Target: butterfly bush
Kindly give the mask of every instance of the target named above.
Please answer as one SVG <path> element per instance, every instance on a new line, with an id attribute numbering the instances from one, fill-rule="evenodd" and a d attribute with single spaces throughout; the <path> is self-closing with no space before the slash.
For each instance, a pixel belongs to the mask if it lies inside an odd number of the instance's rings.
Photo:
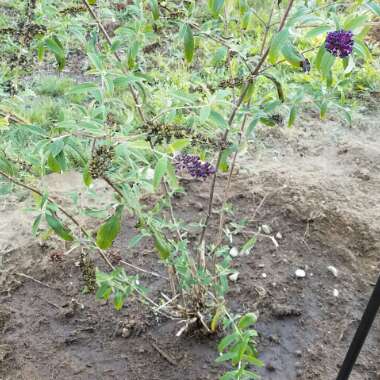
<path id="1" fill-rule="evenodd" d="M 325 46 L 326 50 L 332 54 L 337 57 L 344 58 L 348 56 L 352 53 L 354 44 L 353 35 L 352 31 L 337 30 L 339 31 L 329 32 L 326 39 Z"/>
<path id="2" fill-rule="evenodd" d="M 216 170 L 215 167 L 208 162 L 202 162 L 199 156 L 186 154 L 179 154 L 174 157 L 174 164 L 177 172 L 187 171 L 192 177 L 197 178 L 202 178 L 204 179 L 215 173 Z"/>

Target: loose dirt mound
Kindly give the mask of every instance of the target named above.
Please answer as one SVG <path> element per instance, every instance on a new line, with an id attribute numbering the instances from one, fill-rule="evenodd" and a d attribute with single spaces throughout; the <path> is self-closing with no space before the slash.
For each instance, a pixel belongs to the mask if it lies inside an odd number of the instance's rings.
<path id="1" fill-rule="evenodd" d="M 265 224 L 256 246 L 251 253 L 234 259 L 234 266 L 239 272 L 239 279 L 232 287 L 229 298 L 235 312 L 254 311 L 259 315 L 260 353 L 267 365 L 261 372 L 263 379 L 274 380 L 315 379 L 326 380 L 334 378 L 360 318 L 380 269 L 379 251 L 380 247 L 380 129 L 376 115 L 348 129 L 331 120 L 323 123 L 310 118 L 302 121 L 298 127 L 290 130 L 281 128 L 258 130 L 255 148 L 240 160 L 240 172 L 234 179 L 229 201 L 236 206 L 229 222 L 245 221 L 243 229 L 232 233 L 232 246 L 240 246 Z M 112 305 L 95 301 L 93 295 L 83 295 L 77 252 L 64 256 L 62 263 L 49 260 L 52 248 L 41 246 L 29 234 L 29 221 L 23 212 L 13 206 L 1 211 L 2 267 L 0 309 L 0 380 L 27 379 L 125 379 L 132 380 L 155 379 L 217 379 L 223 369 L 215 364 L 217 337 L 211 339 L 199 336 L 174 337 L 178 327 L 176 323 L 159 319 L 131 299 L 119 314 L 113 310 Z M 147 269 L 161 273 L 165 270 L 157 260 L 151 242 L 147 241 L 137 250 L 127 250 L 127 243 L 135 233 L 134 220 L 127 219 L 115 247 L 126 260 Z M 380 375 L 380 318 L 377 319 L 351 377 L 355 380 L 378 380 Z M 175 212 L 186 220 L 192 220 L 206 209 L 208 184 L 187 180 L 184 186 L 187 194 L 175 200 Z M 152 297 L 159 296 L 163 280 L 142 274 L 141 281 L 152 290 Z M 215 212 L 209 236 L 215 235 L 217 228 L 217 216 Z M 217 190 L 217 206 L 220 206 L 223 178 Z M 304 269 L 306 278 L 295 278 L 296 269 Z M 30 276 L 43 282 L 38 283 L 20 274 Z M 63 251 L 63 247 L 58 245 L 53 248 Z M 27 234 L 19 241 L 23 230 Z M 229 225 L 230 231 L 234 232 L 234 225 Z"/>

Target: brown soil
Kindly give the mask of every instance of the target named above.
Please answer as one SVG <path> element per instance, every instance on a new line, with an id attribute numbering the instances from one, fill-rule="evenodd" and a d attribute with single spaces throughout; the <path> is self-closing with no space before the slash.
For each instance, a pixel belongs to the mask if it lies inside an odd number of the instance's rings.
<path id="1" fill-rule="evenodd" d="M 268 235 L 262 234 L 251 254 L 234 258 L 234 266 L 239 272 L 238 281 L 232 285 L 228 300 L 234 312 L 254 311 L 258 314 L 259 352 L 266 365 L 260 372 L 263 379 L 274 380 L 313 379 L 329 380 L 334 378 L 359 321 L 380 269 L 380 130 L 376 115 L 357 122 L 355 128 L 349 129 L 332 120 L 323 123 L 309 117 L 292 130 L 283 128 L 258 130 L 253 150 L 245 154 L 239 163 L 239 172 L 235 175 L 229 201 L 233 206 L 234 215 L 228 217 L 228 228 L 233 232 L 233 223 L 246 219 L 244 231 L 233 234 L 231 246 L 240 246 L 265 224 L 273 231 Z M 78 252 L 63 256 L 62 262 L 50 259 L 52 243 L 42 245 L 31 237 L 29 232 L 31 216 L 21 210 L 30 200 L 14 199 L 13 203 L 8 200 L 1 212 L 0 245 L 0 380 L 90 379 L 125 379 L 132 380 L 155 379 L 217 379 L 224 369 L 214 363 L 218 337 L 210 338 L 195 334 L 176 338 L 177 323 L 153 316 L 151 311 L 130 299 L 120 313 L 114 311 L 112 305 L 94 300 L 93 294 L 83 294 Z M 127 243 L 136 232 L 134 228 L 135 221 L 127 218 L 115 247 L 126 260 L 147 269 L 164 274 L 163 265 L 159 263 L 149 241 L 144 241 L 139 249 L 127 249 Z M 380 317 L 377 317 L 352 375 L 352 380 L 375 380 L 380 378 Z M 176 213 L 185 220 L 191 221 L 206 209 L 208 183 L 184 181 L 186 194 L 174 200 Z M 155 277 L 141 274 L 141 282 L 150 288 L 152 297 L 160 297 L 159 289 L 168 293 L 167 285 Z M 70 191 L 76 180 L 57 185 L 55 178 L 56 191 Z M 216 235 L 218 214 L 214 213 L 209 236 Z M 217 211 L 221 198 L 224 177 L 219 183 L 216 199 Z M 307 277 L 296 279 L 295 269 L 304 269 Z M 63 247 L 56 244 L 53 253 L 63 252 Z M 337 269 L 337 276 L 327 269 L 330 265 Z M 41 281 L 35 282 L 20 273 Z M 334 296 L 334 288 L 340 293 Z"/>

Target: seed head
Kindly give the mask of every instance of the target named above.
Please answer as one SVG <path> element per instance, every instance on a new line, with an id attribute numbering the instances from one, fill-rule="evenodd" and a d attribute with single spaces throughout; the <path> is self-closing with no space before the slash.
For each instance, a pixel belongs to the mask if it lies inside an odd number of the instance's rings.
<path id="1" fill-rule="evenodd" d="M 114 156 L 114 152 L 113 147 L 105 146 L 104 145 L 97 148 L 94 153 L 92 158 L 89 164 L 89 172 L 92 178 L 95 179 L 103 176 L 110 167 L 111 167 Z"/>

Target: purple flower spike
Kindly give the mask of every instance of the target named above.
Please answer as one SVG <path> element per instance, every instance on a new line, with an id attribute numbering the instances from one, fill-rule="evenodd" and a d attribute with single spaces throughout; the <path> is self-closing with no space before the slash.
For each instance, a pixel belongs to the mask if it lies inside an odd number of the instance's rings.
<path id="1" fill-rule="evenodd" d="M 186 171 L 194 178 L 201 178 L 205 179 L 211 175 L 215 173 L 216 169 L 208 162 L 202 163 L 199 157 L 194 155 L 184 154 L 180 154 L 174 157 L 174 164 L 177 172 Z"/>
<path id="2" fill-rule="evenodd" d="M 326 39 L 325 46 L 326 50 L 330 52 L 333 55 L 337 57 L 344 58 L 348 56 L 352 53 L 353 47 L 354 45 L 353 34 L 351 31 L 337 30 L 339 31 L 329 32 Z"/>

